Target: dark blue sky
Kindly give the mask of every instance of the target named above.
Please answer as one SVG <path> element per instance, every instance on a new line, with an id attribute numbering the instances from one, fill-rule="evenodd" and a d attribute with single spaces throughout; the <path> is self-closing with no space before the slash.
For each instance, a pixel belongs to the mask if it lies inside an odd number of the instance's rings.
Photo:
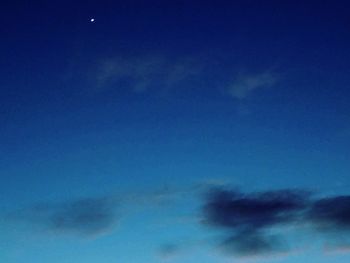
<path id="1" fill-rule="evenodd" d="M 224 188 L 237 187 L 248 193 L 281 189 L 297 189 L 314 192 L 316 196 L 346 196 L 349 190 L 350 122 L 350 28 L 349 3 L 345 1 L 5 1 L 0 4 L 0 206 L 4 212 L 0 221 L 0 260 L 5 263 L 34 261 L 57 262 L 111 262 L 114 258 L 134 262 L 173 260 L 192 262 L 224 262 L 231 257 L 252 256 L 289 255 L 277 259 L 283 262 L 343 262 L 350 245 L 349 235 L 345 234 L 330 241 L 322 237 L 315 240 L 306 234 L 314 225 L 335 220 L 336 216 L 324 218 L 317 211 L 324 209 L 323 199 L 314 198 L 298 212 L 304 215 L 300 220 L 311 228 L 307 230 L 297 229 L 296 237 L 283 230 L 283 241 L 297 240 L 320 244 L 306 251 L 292 245 L 288 252 L 275 249 L 260 232 L 272 234 L 281 226 L 274 220 L 262 228 L 245 224 L 232 227 L 226 233 L 239 232 L 223 242 L 230 253 L 217 253 L 218 233 L 199 222 L 207 215 L 200 212 L 204 202 L 201 191 L 219 185 Z M 256 195 L 241 197 L 243 209 L 249 209 Z M 280 214 L 264 203 L 255 205 L 269 210 L 270 216 L 279 218 Z M 350 206 L 346 204 L 333 213 L 338 216 L 348 214 Z M 237 207 L 233 206 L 219 215 L 231 217 Z M 323 257 L 322 251 L 331 251 L 333 258 Z M 349 217 L 343 216 L 345 227 L 350 225 Z M 285 200 L 285 195 L 278 193 L 275 198 Z M 233 193 L 228 202 L 237 203 Z M 256 214 L 256 220 L 265 220 L 264 216 Z M 253 220 L 240 215 L 240 220 Z M 326 199 L 326 206 L 335 201 Z M 92 253 L 82 255 L 88 248 Z M 310 210 L 311 217 L 303 210 Z"/>

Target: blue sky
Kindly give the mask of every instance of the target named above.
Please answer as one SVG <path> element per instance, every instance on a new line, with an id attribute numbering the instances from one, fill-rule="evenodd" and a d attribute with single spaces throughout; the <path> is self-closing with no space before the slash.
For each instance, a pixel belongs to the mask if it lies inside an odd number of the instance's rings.
<path id="1" fill-rule="evenodd" d="M 168 1 L 26 1 L 5 1 L 1 8 L 0 78 L 0 260 L 5 263 L 38 262 L 241 262 L 342 262 L 349 260 L 350 238 L 350 177 L 350 104 L 349 75 L 350 47 L 348 5 L 345 1 Z"/>

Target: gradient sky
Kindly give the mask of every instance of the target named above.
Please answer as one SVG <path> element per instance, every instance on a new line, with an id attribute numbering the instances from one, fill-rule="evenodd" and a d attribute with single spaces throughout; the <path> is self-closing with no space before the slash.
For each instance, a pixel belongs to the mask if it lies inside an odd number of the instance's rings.
<path id="1" fill-rule="evenodd" d="M 0 20 L 0 261 L 4 263 L 47 262 L 53 263 L 156 262 L 239 262 L 244 261 L 300 263 L 345 262 L 350 260 L 350 175 L 350 21 L 348 1 L 107 1 L 14 1 L 1 1 Z M 237 201 L 245 209 L 253 202 L 264 200 L 263 207 L 273 201 L 290 201 L 290 195 L 279 192 L 266 200 L 260 194 L 280 190 L 312 193 L 312 197 L 297 209 L 290 212 L 299 219 L 280 220 L 280 210 L 264 210 L 263 214 L 236 215 Z M 243 253 L 242 246 L 226 242 L 228 236 L 249 232 L 248 237 L 277 232 L 280 239 L 288 243 L 288 249 L 265 249 L 263 254 L 250 243 L 248 253 Z M 222 193 L 227 192 L 230 206 L 216 217 L 221 200 L 206 194 L 214 189 Z M 343 205 L 332 214 L 332 198 L 339 198 Z M 237 222 L 224 226 L 221 220 L 233 216 Z"/>

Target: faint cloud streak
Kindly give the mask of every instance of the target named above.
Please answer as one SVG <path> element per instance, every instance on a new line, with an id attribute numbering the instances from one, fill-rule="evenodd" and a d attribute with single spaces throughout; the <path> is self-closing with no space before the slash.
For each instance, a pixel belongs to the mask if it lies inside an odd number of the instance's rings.
<path id="1" fill-rule="evenodd" d="M 241 74 L 228 85 L 228 93 L 234 98 L 241 100 L 246 98 L 258 89 L 267 88 L 271 87 L 275 85 L 278 79 L 276 75 L 270 72 L 263 72 L 265 73 L 253 74 Z"/>
<path id="2" fill-rule="evenodd" d="M 128 57 L 122 57 L 122 56 L 104 59 L 97 64 L 95 79 L 95 82 L 98 90 L 103 90 L 115 87 L 126 87 L 136 93 L 144 92 L 154 87 L 162 88 L 166 90 L 174 87 L 187 80 L 190 80 L 200 73 L 200 66 L 194 59 L 184 58 L 172 59 L 168 57 L 159 55 L 154 55 L 152 56 Z"/>
<path id="3" fill-rule="evenodd" d="M 14 212 L 8 217 L 12 223 L 21 222 L 27 223 L 33 226 L 55 234 L 70 234 L 88 238 L 97 236 L 109 232 L 118 221 L 118 217 L 116 215 L 116 204 L 114 200 L 107 198 L 87 198 L 56 204 L 42 204 L 34 206 L 30 208 Z"/>

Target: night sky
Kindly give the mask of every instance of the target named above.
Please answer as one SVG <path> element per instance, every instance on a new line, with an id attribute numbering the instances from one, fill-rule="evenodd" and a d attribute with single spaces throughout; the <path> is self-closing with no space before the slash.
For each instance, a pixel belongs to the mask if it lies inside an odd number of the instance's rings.
<path id="1" fill-rule="evenodd" d="M 205 263 L 228 262 L 342 263 L 350 261 L 350 4 L 345 0 L 327 1 L 191 1 L 116 1 L 13 1 L 0 2 L 0 263 L 46 262 L 50 263 L 171 262 Z"/>

